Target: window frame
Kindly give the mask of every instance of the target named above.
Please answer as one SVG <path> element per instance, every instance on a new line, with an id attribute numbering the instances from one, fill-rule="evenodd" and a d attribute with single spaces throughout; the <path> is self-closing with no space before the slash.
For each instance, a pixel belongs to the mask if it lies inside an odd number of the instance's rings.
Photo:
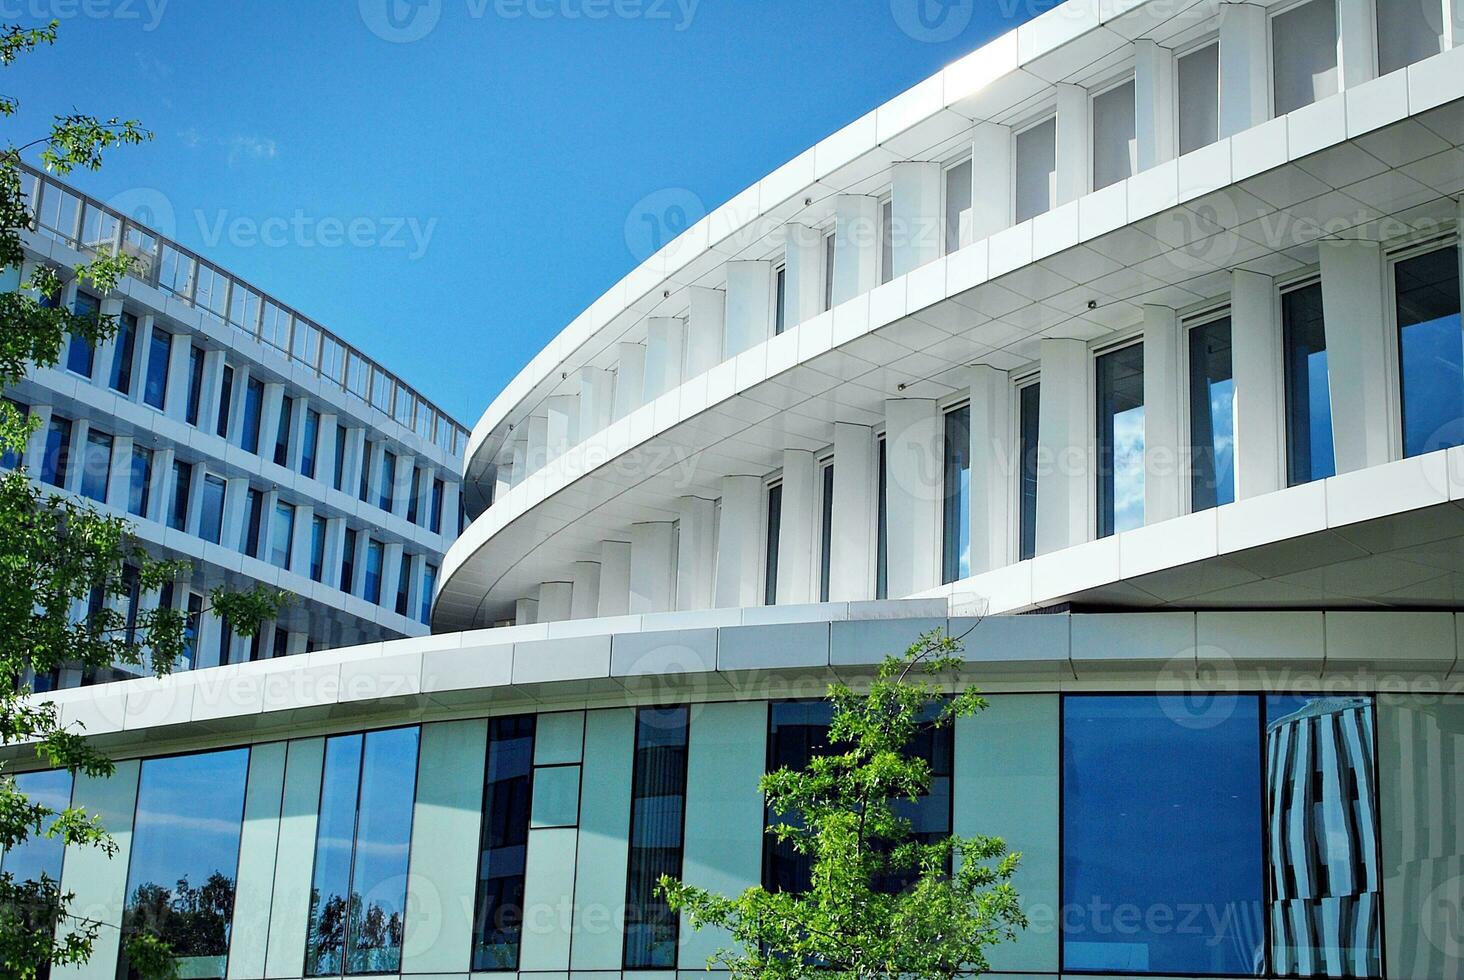
<path id="1" fill-rule="evenodd" d="M 1385 358 L 1387 366 L 1388 411 L 1393 415 L 1388 421 L 1390 460 L 1404 460 L 1406 451 L 1402 349 L 1398 316 L 1397 265 L 1407 260 L 1451 247 L 1464 255 L 1464 236 L 1454 233 L 1401 241 L 1390 247 L 1384 244 L 1383 323 L 1385 330 Z M 1461 322 L 1464 323 L 1464 269 L 1460 270 Z"/>
<path id="2" fill-rule="evenodd" d="M 1033 555 L 1023 558 L 1024 507 L 1023 498 L 1025 476 L 1022 444 L 1023 438 L 1023 395 L 1027 389 L 1041 386 L 1041 368 L 1017 374 L 1010 382 L 1010 437 L 1016 464 L 1013 468 L 1011 493 L 1015 506 L 1010 508 L 1009 529 L 1011 547 L 1006 558 L 1007 563 L 1029 560 L 1036 556 L 1037 525 L 1038 512 L 1035 506 L 1032 520 L 1033 540 Z M 1038 490 L 1040 493 L 1041 460 L 1040 427 L 1039 420 L 1037 451 L 1039 455 L 1037 461 Z M 1040 390 L 1038 396 L 1040 421 Z"/>
<path id="3" fill-rule="evenodd" d="M 1175 49 L 1172 55 L 1173 66 L 1173 103 L 1170 122 L 1174 136 L 1173 146 L 1176 157 L 1186 155 L 1181 146 L 1181 126 L 1180 119 L 1183 108 L 1179 62 L 1185 58 L 1198 53 L 1212 46 L 1216 48 L 1217 69 L 1216 74 L 1216 138 L 1188 152 L 1196 152 L 1211 146 L 1225 138 L 1220 111 L 1221 96 L 1219 52 L 1219 31 L 1208 31 L 1195 40 Z"/>
<path id="4" fill-rule="evenodd" d="M 1141 172 L 1137 151 L 1138 127 L 1138 113 L 1137 108 L 1138 86 L 1135 66 L 1130 66 L 1116 74 L 1104 76 L 1106 80 L 1088 87 L 1085 109 L 1087 116 L 1087 157 L 1085 181 L 1086 193 L 1091 193 L 1119 184 Z M 1096 108 L 1097 100 L 1126 85 L 1133 85 L 1134 140 L 1136 149 L 1129 174 L 1099 187 L 1097 183 L 1098 135 Z M 1177 129 L 1174 137 L 1177 145 Z"/>
<path id="5" fill-rule="evenodd" d="M 1191 335 L 1193 330 L 1204 327 L 1223 319 L 1231 319 L 1232 353 L 1231 380 L 1234 385 L 1234 317 L 1230 298 L 1220 302 L 1203 304 L 1180 316 L 1183 369 L 1180 373 L 1179 430 L 1190 450 L 1190 457 L 1186 460 L 1184 504 L 1186 514 L 1196 514 L 1194 498 L 1194 479 L 1195 447 L 1193 443 L 1192 392 L 1191 375 L 1193 368 L 1191 357 Z M 1238 461 L 1232 448 L 1232 461 L 1235 467 L 1232 474 L 1232 493 L 1238 502 L 1239 472 Z M 1237 426 L 1232 403 L 1232 434 Z M 1284 403 L 1284 391 L 1280 400 Z M 1213 429 L 1212 425 L 1212 447 L 1213 452 Z"/>
<path id="6" fill-rule="evenodd" d="M 1057 108 L 1055 102 L 1048 102 L 1035 112 L 1027 114 L 1019 121 L 1009 126 L 1010 134 L 1009 154 L 1012 176 L 1009 182 L 1009 211 L 1013 226 L 1054 211 L 1059 205 L 1057 192 L 1052 193 L 1050 202 L 1047 208 L 1025 218 L 1019 217 L 1018 173 L 1020 172 L 1019 143 L 1022 136 L 1049 123 L 1053 123 L 1053 143 L 1054 177 L 1059 164 Z"/>
<path id="7" fill-rule="evenodd" d="M 1098 540 L 1124 533 L 1116 528 L 1108 535 L 1101 534 L 1101 516 L 1102 502 L 1100 482 L 1103 478 L 1100 439 L 1101 416 L 1098 411 L 1099 380 L 1098 363 L 1103 357 L 1136 345 L 1142 346 L 1144 342 L 1142 325 L 1136 325 L 1129 330 L 1120 332 L 1115 336 L 1103 338 L 1098 345 L 1090 345 L 1087 367 L 1087 385 L 1086 400 L 1089 417 L 1087 427 L 1089 447 L 1094 463 L 1090 489 L 1091 513 L 1089 519 L 1089 540 Z M 1187 425 L 1187 413 L 1184 408 L 1186 397 L 1181 397 L 1182 424 Z M 1144 489 L 1147 496 L 1147 475 Z"/>

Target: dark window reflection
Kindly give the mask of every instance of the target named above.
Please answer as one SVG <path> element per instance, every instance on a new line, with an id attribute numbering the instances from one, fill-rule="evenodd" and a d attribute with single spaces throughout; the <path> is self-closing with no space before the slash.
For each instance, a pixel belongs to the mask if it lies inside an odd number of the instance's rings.
<path id="1" fill-rule="evenodd" d="M 679 878 L 682 872 L 689 709 L 681 707 L 660 709 L 652 708 L 638 710 L 630 830 L 630 852 L 627 884 L 624 969 L 675 969 L 680 919 L 656 892 L 657 883 L 664 874 Z"/>
<path id="2" fill-rule="evenodd" d="M 326 746 L 306 954 L 306 972 L 309 976 L 391 973 L 399 971 L 405 909 L 407 865 L 417 769 L 418 728 L 407 728 L 330 738 Z"/>
<path id="3" fill-rule="evenodd" d="M 1035 556 L 1037 509 L 1040 400 L 1040 383 L 1024 386 L 1019 393 L 1019 449 L 1021 460 L 1021 497 L 1019 559 L 1026 560 Z"/>
<path id="4" fill-rule="evenodd" d="M 943 497 L 943 583 L 950 583 L 970 576 L 970 410 L 968 405 L 945 414 L 944 420 Z"/>
<path id="5" fill-rule="evenodd" d="M 1234 502 L 1234 386 L 1232 374 L 1231 319 L 1227 317 L 1194 327 L 1189 332 L 1189 351 L 1190 431 L 1193 460 L 1191 476 L 1192 490 L 1192 509 L 1196 512 Z"/>
<path id="6" fill-rule="evenodd" d="M 1464 339 L 1461 335 L 1458 247 L 1448 247 L 1401 261 L 1395 265 L 1397 317 L 1402 378 L 1403 431 L 1405 457 L 1464 444 Z"/>
<path id="7" fill-rule="evenodd" d="M 1272 697 L 1266 698 L 1266 794 L 1269 847 L 1267 855 L 1273 970 L 1278 975 L 1312 977 L 1372 977 L 1381 976 L 1380 899 L 1378 856 L 1373 705 L 1369 697 Z"/>
<path id="8" fill-rule="evenodd" d="M 226 973 L 250 750 L 236 750 L 145 760 L 141 765 L 123 921 L 124 936 L 146 930 L 161 937 L 177 956 L 179 975 L 194 980 L 216 980 Z M 131 975 L 125 956 L 119 958 L 118 977 Z"/>
<path id="9" fill-rule="evenodd" d="M 764 584 L 764 601 L 766 605 L 776 605 L 778 561 L 781 520 L 782 484 L 777 484 L 768 488 L 767 497 Z"/>
<path id="10" fill-rule="evenodd" d="M 1292 486 L 1330 477 L 1335 474 L 1328 368 L 1321 285 L 1316 283 L 1282 295 L 1288 482 Z"/>
<path id="11" fill-rule="evenodd" d="M 517 970 L 524 911 L 526 856 L 530 823 L 535 716 L 498 717 L 490 720 L 476 904 L 472 969 L 476 971 Z"/>
<path id="12" fill-rule="evenodd" d="M 1144 525 L 1144 404 L 1143 345 L 1134 344 L 1101 356 L 1096 359 L 1098 438 L 1098 534 L 1099 538 Z"/>

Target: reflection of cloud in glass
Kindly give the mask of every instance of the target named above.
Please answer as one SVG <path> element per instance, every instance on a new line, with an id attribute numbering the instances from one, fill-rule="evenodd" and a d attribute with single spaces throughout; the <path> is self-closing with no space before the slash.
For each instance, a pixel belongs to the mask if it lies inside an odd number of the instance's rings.
<path id="1" fill-rule="evenodd" d="M 1114 463 L 1114 531 L 1122 531 L 1142 526 L 1144 521 L 1144 407 L 1140 406 L 1116 414 L 1113 421 Z"/>
<path id="2" fill-rule="evenodd" d="M 1217 504 L 1227 504 L 1234 501 L 1234 479 L 1233 475 L 1234 459 L 1234 383 L 1231 378 L 1210 385 L 1210 403 L 1212 423 Z"/>

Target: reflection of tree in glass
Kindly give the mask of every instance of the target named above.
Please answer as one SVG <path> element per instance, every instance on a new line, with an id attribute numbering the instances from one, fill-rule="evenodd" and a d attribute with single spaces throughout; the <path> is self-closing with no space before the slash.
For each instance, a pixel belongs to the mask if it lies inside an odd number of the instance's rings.
<path id="1" fill-rule="evenodd" d="M 146 881 L 135 889 L 127 905 L 123 921 L 124 933 L 130 936 L 145 932 L 159 936 L 169 944 L 174 955 L 181 959 L 218 957 L 220 969 L 228 952 L 229 930 L 235 895 L 235 881 L 215 870 L 200 887 L 194 888 L 186 877 L 178 880 L 172 891 L 156 883 Z M 208 971 L 186 970 L 186 976 L 205 977 Z"/>
<path id="2" fill-rule="evenodd" d="M 317 976 L 345 973 L 351 974 L 393 972 L 399 969 L 403 928 L 401 912 L 387 910 L 375 901 L 366 906 L 359 894 L 353 893 L 348 906 L 344 896 L 332 895 L 321 904 L 318 890 L 312 889 L 307 974 Z M 342 971 L 342 956 L 349 938 L 346 969 Z"/>

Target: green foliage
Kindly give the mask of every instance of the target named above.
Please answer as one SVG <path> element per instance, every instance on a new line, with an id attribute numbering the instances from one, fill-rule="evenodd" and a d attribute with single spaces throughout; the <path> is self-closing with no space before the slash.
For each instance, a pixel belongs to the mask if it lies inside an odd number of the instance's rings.
<path id="1" fill-rule="evenodd" d="M 188 574 L 187 563 L 154 560 L 132 537 L 128 523 L 81 502 L 54 496 L 34 484 L 22 468 L 0 477 L 0 747 L 29 744 L 43 763 L 93 777 L 110 775 L 113 763 L 85 741 L 81 731 L 62 727 L 55 706 L 32 696 L 29 679 L 69 667 L 96 676 L 118 664 L 140 666 L 161 675 L 170 671 L 184 651 L 190 626 L 181 610 L 140 610 L 130 621 L 125 610 L 131 595 L 146 593 Z M 46 135 L 21 145 L 7 141 L 0 153 L 0 268 L 21 268 L 24 257 L 22 234 L 31 222 L 18 164 L 24 152 L 34 149 L 45 169 L 64 176 L 77 168 L 98 169 L 106 151 L 152 138 L 137 122 L 72 114 L 56 117 Z M 29 882 L 0 874 L 0 975 L 29 980 L 41 966 L 84 962 L 89 956 L 100 925 L 70 912 L 71 897 L 51 881 Z M 76 314 L 57 303 L 64 284 L 58 271 L 39 265 L 20 290 L 0 294 L 0 387 L 14 386 L 31 367 L 56 365 L 66 335 L 79 336 L 95 346 L 117 332 L 116 317 L 100 313 Z M 42 836 L 72 847 L 99 847 L 111 856 L 117 849 L 98 822 L 78 808 L 56 810 L 30 802 L 8 777 L 0 776 L 0 845 L 12 847 Z M 220 589 L 210 595 L 211 610 L 227 615 L 235 629 L 249 634 L 284 605 L 286 594 L 265 588 L 238 595 Z M 145 931 L 128 939 L 129 962 L 140 976 L 165 980 L 177 973 L 166 943 Z M 104 251 L 67 273 L 105 297 L 129 270 L 128 258 Z M 0 25 L 0 67 L 56 40 L 56 24 L 40 29 Z M 7 403 L 0 407 L 0 451 L 21 454 L 34 427 Z M 18 103 L 0 96 L 0 117 L 13 117 Z M 76 609 L 91 609 L 78 621 Z"/>
<path id="2" fill-rule="evenodd" d="M 804 771 L 781 770 L 766 775 L 759 784 L 772 813 L 798 816 L 778 820 L 767 832 L 812 860 L 812 885 L 807 893 L 769 892 L 757 886 L 732 899 L 664 877 L 659 886 L 672 908 L 686 914 L 693 928 L 718 927 L 729 931 L 736 945 L 718 952 L 707 965 L 720 964 L 738 978 L 944 978 L 982 974 L 987 968 L 985 949 L 1011 938 L 1027 924 L 1011 881 L 1020 857 L 996 837 L 947 838 L 927 843 L 913 837 L 909 820 L 899 815 L 897 803 L 916 800 L 931 788 L 929 764 L 909 751 L 921 723 L 944 727 L 984 709 L 987 703 L 972 689 L 946 697 L 940 679 L 954 680 L 962 664 L 959 641 L 936 631 L 921 637 L 903 656 L 886 659 L 865 695 L 837 683 L 828 689 L 833 708 L 829 753 L 814 759 Z M 899 893 L 881 886 L 892 879 L 908 882 Z"/>

